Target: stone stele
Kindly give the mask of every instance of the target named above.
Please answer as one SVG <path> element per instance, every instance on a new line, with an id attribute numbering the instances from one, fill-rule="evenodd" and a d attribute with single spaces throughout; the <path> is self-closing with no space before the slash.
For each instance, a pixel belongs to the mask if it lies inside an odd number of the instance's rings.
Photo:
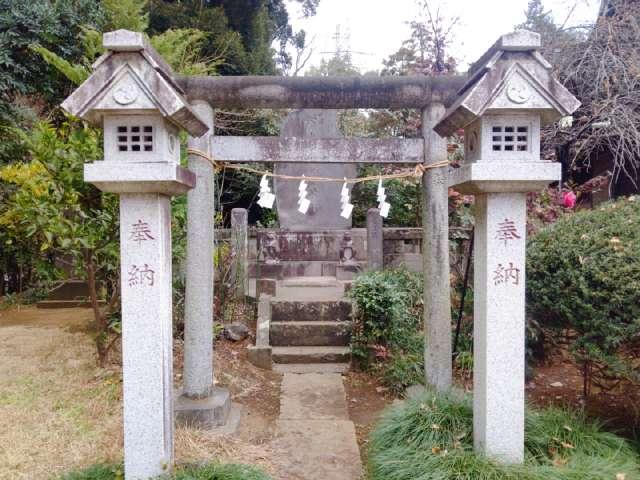
<path id="1" fill-rule="evenodd" d="M 310 230 L 345 229 L 352 226 L 351 218 L 345 219 L 340 216 L 340 195 L 342 184 L 338 182 L 325 183 L 309 182 L 307 190 L 311 205 L 306 215 L 298 212 L 298 182 L 287 180 L 279 180 L 275 178 L 274 189 L 276 196 L 276 205 L 281 228 L 293 230 Z M 290 112 L 282 123 L 281 137 L 332 138 L 339 138 L 343 136 L 338 128 L 338 110 L 303 109 Z M 317 176 L 343 178 L 351 178 L 356 176 L 357 168 L 355 164 L 295 163 L 276 163 L 274 170 L 276 174 Z"/>

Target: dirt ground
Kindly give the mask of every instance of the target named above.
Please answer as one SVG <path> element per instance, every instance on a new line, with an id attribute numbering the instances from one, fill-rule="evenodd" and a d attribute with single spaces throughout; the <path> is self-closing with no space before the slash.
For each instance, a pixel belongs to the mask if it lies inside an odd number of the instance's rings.
<path id="1" fill-rule="evenodd" d="M 388 393 L 388 389 L 381 385 L 377 379 L 366 373 L 360 372 L 349 372 L 344 378 L 345 387 L 347 396 L 349 415 L 355 425 L 357 438 L 363 465 L 367 464 L 367 444 L 369 434 L 385 408 L 393 403 L 394 397 Z"/>
<path id="2" fill-rule="evenodd" d="M 550 354 L 544 365 L 537 366 L 534 371 L 534 378 L 526 386 L 528 400 L 534 405 L 543 406 L 554 405 L 582 409 L 591 417 L 605 423 L 605 428 L 635 441 L 640 440 L 640 391 L 629 386 L 621 385 L 609 391 L 602 390 L 593 385 L 591 395 L 586 402 L 582 394 L 582 377 L 579 367 L 573 362 L 569 353 L 566 349 L 558 349 Z"/>
<path id="3" fill-rule="evenodd" d="M 89 309 L 41 310 L 31 307 L 0 310 L 0 480 L 44 479 L 69 470 L 102 461 L 120 461 L 122 457 L 121 369 L 116 363 L 105 369 L 96 368 L 94 346 L 86 328 L 92 314 Z M 280 375 L 255 368 L 247 362 L 245 344 L 219 341 L 215 355 L 217 383 L 230 389 L 234 403 L 242 404 L 242 417 L 239 430 L 233 437 L 216 436 L 202 430 L 182 428 L 176 429 L 176 462 L 215 460 L 261 465 L 266 471 L 273 471 L 269 459 L 273 457 L 268 444 L 279 409 Z M 180 381 L 182 345 L 176 341 L 176 380 Z"/>
<path id="4" fill-rule="evenodd" d="M 94 344 L 86 329 L 92 313 L 87 309 L 41 310 L 32 307 L 15 307 L 0 311 L 0 480 L 17 480 L 55 477 L 59 473 L 102 461 L 122 461 L 121 368 L 116 362 L 104 369 L 96 367 Z M 215 355 L 217 383 L 230 389 L 234 403 L 242 404 L 242 417 L 239 430 L 234 436 L 219 436 L 203 430 L 180 428 L 176 429 L 176 462 L 213 460 L 254 464 L 273 474 L 276 461 L 284 452 L 272 451 L 271 442 L 280 408 L 280 374 L 256 368 L 247 361 L 246 348 L 252 338 L 235 344 L 224 340 L 217 341 Z M 566 352 L 557 351 L 546 364 L 537 368 L 533 380 L 527 384 L 527 399 L 537 405 L 567 405 L 586 408 L 588 413 L 608 423 L 609 427 L 632 438 L 640 422 L 640 397 L 622 389 L 611 392 L 595 392 L 586 405 L 582 397 L 580 372 Z M 362 372 L 350 372 L 344 376 L 349 415 L 355 426 L 363 463 L 366 464 L 367 437 L 381 413 L 395 399 L 376 379 Z M 176 386 L 181 383 L 182 344 L 176 340 L 175 349 Z M 470 375 L 458 375 L 456 381 L 467 389 L 471 387 Z"/>

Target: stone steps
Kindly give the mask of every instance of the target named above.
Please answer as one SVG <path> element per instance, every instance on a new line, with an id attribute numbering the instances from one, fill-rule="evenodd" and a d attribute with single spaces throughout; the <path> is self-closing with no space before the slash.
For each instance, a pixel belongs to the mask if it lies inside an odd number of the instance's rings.
<path id="1" fill-rule="evenodd" d="M 347 346 L 282 346 L 280 347 L 272 347 L 272 358 L 275 364 L 329 364 L 348 363 L 350 360 L 350 348 Z"/>
<path id="2" fill-rule="evenodd" d="M 280 285 L 284 287 L 302 287 L 306 288 L 313 287 L 319 288 L 323 287 L 330 288 L 339 286 L 340 284 L 335 277 L 323 276 L 306 276 L 302 277 L 296 277 L 286 278 L 280 281 Z"/>
<path id="3" fill-rule="evenodd" d="M 350 365 L 347 363 L 314 363 L 310 364 L 306 363 L 297 364 L 293 363 L 291 364 L 275 364 L 273 368 L 274 371 L 282 374 L 292 373 L 293 374 L 300 374 L 317 373 L 322 374 L 337 373 L 342 374 L 348 372 Z"/>
<path id="4" fill-rule="evenodd" d="M 42 309 L 53 309 L 76 308 L 91 308 L 92 306 L 91 302 L 87 300 L 43 300 L 36 303 L 36 307 Z M 103 300 L 99 300 L 99 305 L 103 307 L 107 303 Z"/>
<path id="5" fill-rule="evenodd" d="M 320 321 L 296 321 L 292 322 L 271 322 L 270 335 L 270 345 L 275 346 L 345 346 L 349 344 L 351 326 L 350 322 Z"/>
<path id="6" fill-rule="evenodd" d="M 277 322 L 301 322 L 324 321 L 347 321 L 351 320 L 351 302 L 341 300 L 333 301 L 286 301 L 274 300 L 271 302 L 272 314 L 272 321 Z"/>
<path id="7" fill-rule="evenodd" d="M 344 284 L 333 277 L 295 277 L 278 281 L 274 296 L 263 299 L 269 303 L 262 310 L 262 317 L 268 317 L 268 321 L 260 323 L 266 326 L 264 338 L 260 343 L 268 347 L 268 353 L 274 369 L 283 368 L 283 373 L 340 373 L 348 370 L 350 358 L 351 313 L 352 304 L 344 298 Z"/>

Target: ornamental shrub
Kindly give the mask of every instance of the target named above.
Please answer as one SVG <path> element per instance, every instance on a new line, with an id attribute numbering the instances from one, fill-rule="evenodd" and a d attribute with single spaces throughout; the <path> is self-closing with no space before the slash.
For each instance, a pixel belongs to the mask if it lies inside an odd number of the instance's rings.
<path id="1" fill-rule="evenodd" d="M 639 360 L 640 328 L 640 197 L 631 197 L 604 204 L 594 210 L 585 210 L 561 219 L 537 233 L 529 240 L 527 260 L 527 307 L 529 312 L 541 325 L 567 337 L 571 351 L 582 368 L 584 379 L 584 394 L 588 396 L 592 382 L 600 385 L 608 380 L 621 379 L 639 381 L 638 372 L 632 367 Z"/>
<path id="2" fill-rule="evenodd" d="M 363 367 L 380 367 L 383 380 L 395 393 L 401 393 L 407 386 L 424 382 L 423 340 L 422 329 L 422 279 L 420 275 L 403 269 L 369 272 L 359 275 L 354 282 L 349 294 L 355 305 L 354 325 L 351 342 L 352 354 L 357 363 Z"/>

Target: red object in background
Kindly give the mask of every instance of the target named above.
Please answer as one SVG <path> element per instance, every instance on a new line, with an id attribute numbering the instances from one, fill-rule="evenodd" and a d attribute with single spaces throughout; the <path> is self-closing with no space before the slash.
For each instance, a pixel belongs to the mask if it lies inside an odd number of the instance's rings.
<path id="1" fill-rule="evenodd" d="M 563 206 L 566 208 L 572 209 L 575 207 L 577 198 L 576 194 L 572 191 L 568 191 L 563 193 Z"/>

